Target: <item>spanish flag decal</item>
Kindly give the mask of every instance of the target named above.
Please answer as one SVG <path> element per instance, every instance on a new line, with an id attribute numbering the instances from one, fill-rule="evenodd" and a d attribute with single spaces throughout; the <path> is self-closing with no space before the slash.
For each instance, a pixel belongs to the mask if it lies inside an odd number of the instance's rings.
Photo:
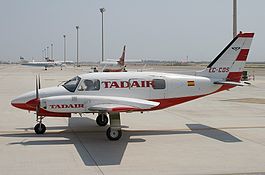
<path id="1" fill-rule="evenodd" d="M 187 81 L 187 86 L 195 86 L 195 81 Z"/>

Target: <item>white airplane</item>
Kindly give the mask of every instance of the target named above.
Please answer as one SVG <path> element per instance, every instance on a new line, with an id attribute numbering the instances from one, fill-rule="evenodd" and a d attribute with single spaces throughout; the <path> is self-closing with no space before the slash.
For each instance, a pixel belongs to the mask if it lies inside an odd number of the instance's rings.
<path id="1" fill-rule="evenodd" d="M 108 60 L 101 62 L 100 61 L 100 66 L 103 67 L 102 70 L 102 72 L 123 72 L 127 71 L 125 69 L 126 66 L 125 65 L 124 59 L 125 61 L 125 50 L 126 46 L 124 45 L 122 54 L 118 61 L 114 60 Z"/>
<path id="2" fill-rule="evenodd" d="M 31 111 L 36 111 L 37 123 L 34 129 L 37 134 L 42 134 L 47 130 L 42 121 L 44 117 L 71 117 L 72 113 L 82 114 L 83 113 L 98 113 L 96 123 L 100 126 L 106 126 L 110 119 L 110 126 L 106 132 L 108 139 L 113 140 L 118 140 L 122 136 L 120 117 L 120 113 L 125 112 L 140 112 L 158 110 L 166 108 L 202 97 L 233 88 L 233 87 L 247 85 L 240 81 L 243 69 L 247 58 L 254 33 L 242 33 L 240 32 L 221 52 L 204 70 L 196 72 L 196 76 L 166 73 L 146 72 L 130 72 L 90 73 L 77 76 L 64 83 L 62 86 L 40 89 L 40 82 L 38 77 L 36 77 L 36 91 L 31 91 L 16 98 L 10 103 L 15 107 Z"/>
<path id="3" fill-rule="evenodd" d="M 67 62 L 60 61 L 56 61 L 48 58 L 44 58 L 47 60 L 45 61 L 28 61 L 26 60 L 22 57 L 20 57 L 21 66 L 22 65 L 27 66 L 40 67 L 44 67 L 46 71 L 48 67 L 61 67 L 61 70 L 64 65 L 65 67 L 65 64 L 74 64 L 74 62 L 72 61 L 65 61 Z"/>
<path id="4" fill-rule="evenodd" d="M 44 67 L 46 71 L 48 67 L 49 67 L 62 66 L 57 63 L 53 61 L 33 61 L 35 60 L 31 61 L 28 61 L 26 60 L 22 57 L 20 57 L 20 61 L 21 65 L 28 66 L 40 67 Z"/>
<path id="5" fill-rule="evenodd" d="M 47 58 L 44 59 L 48 62 L 53 62 L 57 64 L 55 65 L 71 65 L 75 64 L 74 61 L 66 61 L 68 60 L 64 61 L 57 61 L 53 59 Z"/>

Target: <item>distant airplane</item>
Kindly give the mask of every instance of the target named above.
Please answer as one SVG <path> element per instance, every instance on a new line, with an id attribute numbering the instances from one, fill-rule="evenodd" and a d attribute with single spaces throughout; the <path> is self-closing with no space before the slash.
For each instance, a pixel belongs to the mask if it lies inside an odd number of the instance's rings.
<path id="1" fill-rule="evenodd" d="M 120 113 L 125 112 L 141 112 L 159 110 L 219 92 L 233 88 L 237 86 L 244 86 L 248 83 L 240 82 L 244 66 L 246 62 L 254 33 L 244 33 L 240 32 L 203 71 L 197 71 L 195 76 L 178 74 L 155 72 L 128 72 L 90 73 L 77 76 L 67 81 L 61 86 L 40 89 L 40 79 L 36 77 L 36 90 L 19 96 L 10 102 L 13 106 L 24 110 L 35 111 L 38 123 L 34 128 L 36 134 L 42 134 L 47 130 L 42 121 L 44 117 L 71 117 L 72 113 L 82 114 L 83 113 L 98 113 L 96 123 L 100 126 L 106 126 L 110 119 L 110 125 L 106 132 L 108 139 L 113 140 L 119 140 L 122 134 L 121 128 Z"/>
<path id="2" fill-rule="evenodd" d="M 46 58 L 44 59 L 47 61 L 28 61 L 26 60 L 22 57 L 20 57 L 20 61 L 21 65 L 29 66 L 40 67 L 44 67 L 46 71 L 48 67 L 61 67 L 61 68 L 67 64 L 74 64 L 74 62 L 72 61 L 66 61 L 68 62 L 60 61 L 56 61 L 52 59 Z"/>
<path id="3" fill-rule="evenodd" d="M 106 61 L 100 62 L 99 66 L 102 67 L 102 72 L 126 72 L 126 71 L 125 67 L 126 69 L 125 62 L 125 52 L 126 46 L 124 45 L 123 49 L 122 54 L 118 61 L 117 60 L 107 59 Z"/>

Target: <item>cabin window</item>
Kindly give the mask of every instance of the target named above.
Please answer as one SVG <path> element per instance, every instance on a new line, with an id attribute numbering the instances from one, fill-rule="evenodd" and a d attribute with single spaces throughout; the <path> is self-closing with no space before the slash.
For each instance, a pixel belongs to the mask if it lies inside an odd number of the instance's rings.
<path id="1" fill-rule="evenodd" d="M 77 76 L 73 78 L 64 83 L 62 86 L 66 89 L 71 92 L 74 92 L 81 79 L 81 78 Z"/>
<path id="2" fill-rule="evenodd" d="M 100 81 L 98 80 L 89 80 L 85 79 L 87 80 L 82 81 L 78 89 L 80 91 L 92 91 L 99 90 L 100 88 Z"/>
<path id="3" fill-rule="evenodd" d="M 165 80 L 163 79 L 155 79 L 151 82 L 153 83 L 153 88 L 156 89 L 165 89 L 166 85 Z"/>

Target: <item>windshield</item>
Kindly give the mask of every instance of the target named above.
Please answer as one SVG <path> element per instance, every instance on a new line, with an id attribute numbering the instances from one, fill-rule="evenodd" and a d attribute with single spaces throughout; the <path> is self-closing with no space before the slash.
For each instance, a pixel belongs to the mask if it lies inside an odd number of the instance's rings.
<path id="1" fill-rule="evenodd" d="M 68 91 L 73 92 L 74 92 L 81 79 L 81 78 L 77 76 L 73 78 L 64 83 L 62 86 L 68 90 Z"/>

